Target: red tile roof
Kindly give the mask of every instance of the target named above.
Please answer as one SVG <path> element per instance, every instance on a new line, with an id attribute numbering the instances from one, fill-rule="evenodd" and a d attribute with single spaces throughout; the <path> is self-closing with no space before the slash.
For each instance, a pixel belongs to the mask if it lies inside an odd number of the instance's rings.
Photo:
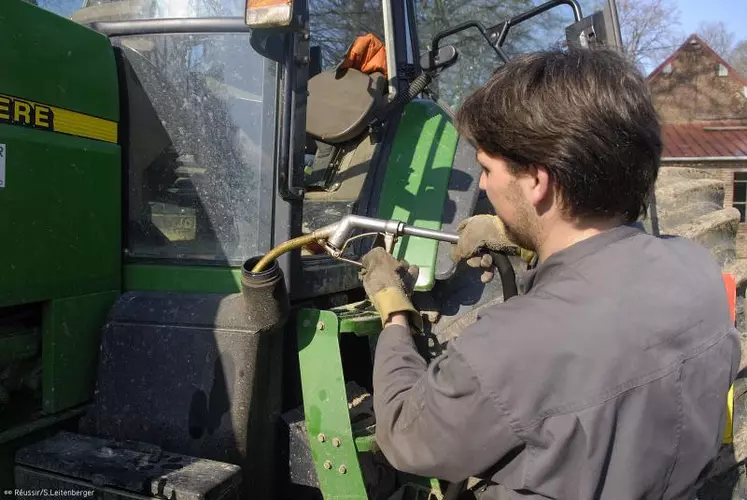
<path id="1" fill-rule="evenodd" d="M 703 122 L 699 123 L 675 124 L 662 124 L 663 147 L 662 158 L 673 158 L 732 157 L 747 157 L 747 124 L 743 122 Z"/>

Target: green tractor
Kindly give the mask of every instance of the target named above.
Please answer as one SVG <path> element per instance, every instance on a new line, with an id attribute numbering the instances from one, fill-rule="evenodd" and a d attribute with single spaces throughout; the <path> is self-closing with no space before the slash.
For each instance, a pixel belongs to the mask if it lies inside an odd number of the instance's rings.
<path id="1" fill-rule="evenodd" d="M 554 0 L 504 19 L 470 20 L 439 31 L 429 40 L 418 40 L 415 1 L 382 0 L 380 17 L 386 65 L 373 72 L 354 66 L 323 68 L 312 0 L 184 2 L 172 0 L 86 0 L 70 21 L 20 0 L 4 0 L 0 13 L 0 232 L 0 488 L 9 497 L 333 499 L 398 499 L 455 498 L 466 486 L 394 471 L 376 447 L 371 396 L 372 355 L 381 324 L 360 287 L 357 262 L 376 236 L 397 256 L 421 267 L 416 296 L 426 317 L 426 334 L 416 340 L 429 359 L 484 307 L 516 292 L 514 276 L 525 268 L 516 256 L 502 256 L 501 279 L 487 284 L 448 258 L 449 243 L 460 220 L 485 209 L 473 148 L 455 132 L 450 109 L 438 97 L 439 77 L 459 60 L 460 45 L 449 41 L 468 33 L 499 60 L 508 60 L 504 45 L 521 24 L 559 6 L 572 16 L 564 43 L 620 45 L 614 3 L 586 18 L 576 0 Z M 323 36 L 340 35 L 330 27 Z"/>

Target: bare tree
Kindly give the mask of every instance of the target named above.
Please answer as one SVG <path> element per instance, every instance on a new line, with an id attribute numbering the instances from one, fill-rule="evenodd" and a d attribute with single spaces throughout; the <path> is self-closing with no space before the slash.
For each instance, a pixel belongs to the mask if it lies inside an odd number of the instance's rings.
<path id="1" fill-rule="evenodd" d="M 735 48 L 730 53 L 728 62 L 733 66 L 735 70 L 739 72 L 743 77 L 747 78 L 747 40 L 742 40 L 736 44 Z"/>
<path id="2" fill-rule="evenodd" d="M 439 32 L 467 21 L 477 20 L 488 26 L 495 25 L 533 7 L 531 0 L 504 0 L 500 2 L 493 0 L 419 0 L 416 7 L 416 23 L 422 51 L 426 50 L 435 35 Z M 494 72 L 503 64 L 490 46 L 474 28 L 445 39 L 442 43 L 454 45 L 460 53 L 456 65 L 444 72 L 436 82 L 438 95 L 446 103 L 453 107 L 458 107 L 464 97 L 486 82 Z M 564 36 L 564 27 L 572 22 L 571 11 L 563 6 L 511 28 L 503 48 L 510 58 L 518 54 L 549 48 Z"/>
<path id="3" fill-rule="evenodd" d="M 617 0 L 618 15 L 625 53 L 642 69 L 650 67 L 667 56 L 677 47 L 681 44 L 681 34 L 677 32 L 680 24 L 680 13 L 674 0 Z"/>
<path id="4" fill-rule="evenodd" d="M 729 32 L 724 22 L 721 21 L 717 22 L 700 22 L 697 33 L 716 53 L 725 58 L 729 56 L 735 44 L 736 36 L 733 32 Z"/>
<path id="5" fill-rule="evenodd" d="M 718 54 L 722 57 L 742 75 L 747 77 L 747 39 L 738 40 L 735 33 L 729 31 L 724 22 L 716 22 L 714 23 L 701 23 L 698 30 L 698 35 Z"/>

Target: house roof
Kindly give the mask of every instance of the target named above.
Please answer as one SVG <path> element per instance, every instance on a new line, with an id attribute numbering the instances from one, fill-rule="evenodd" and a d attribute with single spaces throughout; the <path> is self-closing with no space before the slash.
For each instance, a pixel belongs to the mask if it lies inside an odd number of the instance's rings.
<path id="1" fill-rule="evenodd" d="M 747 158 L 747 122 L 715 122 L 662 124 L 662 135 L 663 145 L 662 158 L 736 158 Z"/>
<path id="2" fill-rule="evenodd" d="M 668 64 L 674 61 L 687 46 L 692 43 L 699 43 L 706 53 L 728 69 L 728 77 L 741 85 L 747 86 L 747 78 L 739 73 L 704 41 L 697 34 L 691 34 L 681 46 L 679 47 L 647 76 L 647 80 L 650 81 L 657 77 Z"/>

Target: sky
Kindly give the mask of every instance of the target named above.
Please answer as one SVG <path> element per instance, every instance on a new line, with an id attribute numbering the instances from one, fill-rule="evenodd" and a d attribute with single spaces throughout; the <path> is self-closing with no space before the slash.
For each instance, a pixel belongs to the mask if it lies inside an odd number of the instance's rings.
<path id="1" fill-rule="evenodd" d="M 735 33 L 738 39 L 747 39 L 747 0 L 677 0 L 676 2 L 681 13 L 681 24 L 680 28 L 686 36 L 696 31 L 700 22 L 714 22 L 723 21 L 729 30 Z"/>

